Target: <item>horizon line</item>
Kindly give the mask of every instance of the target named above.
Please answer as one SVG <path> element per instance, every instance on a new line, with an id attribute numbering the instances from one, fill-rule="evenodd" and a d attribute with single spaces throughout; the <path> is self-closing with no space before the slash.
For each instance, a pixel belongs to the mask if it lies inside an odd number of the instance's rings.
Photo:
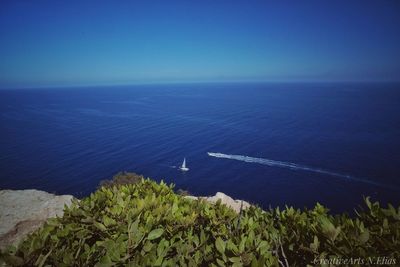
<path id="1" fill-rule="evenodd" d="M 131 86 L 162 85 L 171 85 L 178 84 L 176 85 L 193 84 L 243 84 L 247 83 L 260 84 L 292 84 L 296 83 L 301 84 L 333 84 L 338 83 L 361 84 L 372 84 L 389 83 L 393 84 L 400 83 L 400 80 L 206 80 L 199 80 L 187 81 L 177 80 L 171 81 L 166 80 L 162 81 L 147 81 L 137 82 L 115 83 L 87 83 L 63 85 L 57 84 L 44 85 L 16 86 L 4 86 L 0 85 L 0 90 L 8 90 L 43 89 L 83 88 L 102 87 L 107 87 L 114 86 L 118 87 Z"/>

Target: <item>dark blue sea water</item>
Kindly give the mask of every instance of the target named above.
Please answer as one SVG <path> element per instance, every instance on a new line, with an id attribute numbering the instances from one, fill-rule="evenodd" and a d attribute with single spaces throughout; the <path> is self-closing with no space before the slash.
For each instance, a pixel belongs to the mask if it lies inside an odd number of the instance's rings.
<path id="1" fill-rule="evenodd" d="M 260 84 L 252 83 L 222 84 L 145 85 L 141 86 L 4 90 L 0 91 L 0 187 L 10 189 L 36 188 L 60 194 L 72 194 L 82 197 L 94 191 L 100 180 L 108 178 L 120 171 L 133 171 L 155 179 L 175 183 L 177 188 L 185 189 L 196 195 L 209 195 L 221 191 L 234 197 L 256 203 L 264 207 L 289 204 L 299 208 L 320 202 L 335 211 L 351 211 L 362 202 L 362 195 L 370 195 L 375 200 L 400 205 L 400 86 L 396 84 Z M 180 165 L 185 156 L 190 171 L 184 173 L 173 167 Z M 207 152 L 222 153 L 210 157 Z"/>

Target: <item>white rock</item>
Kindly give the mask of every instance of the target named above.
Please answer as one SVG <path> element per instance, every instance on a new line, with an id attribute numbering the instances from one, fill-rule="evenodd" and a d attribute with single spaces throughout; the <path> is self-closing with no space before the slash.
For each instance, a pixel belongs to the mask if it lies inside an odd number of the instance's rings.
<path id="1" fill-rule="evenodd" d="M 231 208 L 237 212 L 238 213 L 240 212 L 240 208 L 246 209 L 250 207 L 251 206 L 248 202 L 241 200 L 235 200 L 229 196 L 221 192 L 217 192 L 215 196 L 208 197 L 204 197 L 186 196 L 185 198 L 196 200 L 200 198 L 205 200 L 211 203 L 216 203 L 219 199 L 221 200 L 221 204 L 223 204 Z"/>
<path id="2" fill-rule="evenodd" d="M 23 237 L 37 229 L 49 218 L 63 215 L 64 204 L 65 205 L 69 206 L 73 198 L 71 195 L 64 195 L 58 196 L 43 191 L 35 190 L 0 190 L 0 248 L 3 248 L 8 245 L 18 243 Z"/>

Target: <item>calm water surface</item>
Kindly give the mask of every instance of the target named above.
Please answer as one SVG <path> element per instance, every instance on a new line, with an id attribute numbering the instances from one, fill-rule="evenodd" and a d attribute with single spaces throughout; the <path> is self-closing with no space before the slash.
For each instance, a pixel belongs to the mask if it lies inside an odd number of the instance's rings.
<path id="1" fill-rule="evenodd" d="M 350 211 L 362 202 L 362 195 L 369 195 L 376 200 L 400 205 L 400 86 L 395 84 L 204 84 L 156 85 L 86 88 L 0 90 L 0 188 L 15 189 L 36 188 L 60 194 L 72 194 L 80 198 L 94 191 L 99 181 L 123 170 L 136 172 L 155 179 L 175 183 L 177 188 L 185 189 L 196 195 L 207 195 L 222 191 L 234 197 L 256 203 L 264 207 L 289 204 L 298 207 L 312 207 L 316 201 L 326 205 L 334 211 Z M 190 172 L 183 173 L 176 169 L 185 156 Z M 220 153 L 211 157 L 207 152 Z"/>

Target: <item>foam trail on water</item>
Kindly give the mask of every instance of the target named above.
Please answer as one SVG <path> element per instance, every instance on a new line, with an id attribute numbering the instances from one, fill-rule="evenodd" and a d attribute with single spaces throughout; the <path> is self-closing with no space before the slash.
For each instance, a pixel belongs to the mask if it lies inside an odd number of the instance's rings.
<path id="1" fill-rule="evenodd" d="M 161 166 L 171 168 L 176 168 L 176 166 L 163 164 L 158 164 L 158 166 Z"/>
<path id="2" fill-rule="evenodd" d="M 232 155 L 220 153 L 207 152 L 209 156 L 218 158 L 222 158 L 236 160 L 251 163 L 256 163 L 265 165 L 273 167 L 277 167 L 295 170 L 309 171 L 310 172 L 319 173 L 337 177 L 344 178 L 350 180 L 366 183 L 373 185 L 392 189 L 397 187 L 383 184 L 372 181 L 351 176 L 351 175 L 337 173 L 332 171 L 297 164 L 293 163 L 273 160 L 262 158 L 258 158 L 240 155 Z"/>

